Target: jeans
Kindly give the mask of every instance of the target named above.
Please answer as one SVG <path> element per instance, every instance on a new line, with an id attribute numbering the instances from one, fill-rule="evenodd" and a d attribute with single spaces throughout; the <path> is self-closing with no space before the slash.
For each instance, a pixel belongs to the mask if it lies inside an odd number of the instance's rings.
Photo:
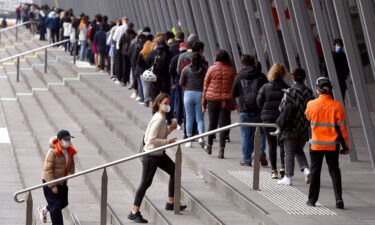
<path id="1" fill-rule="evenodd" d="M 219 127 L 223 127 L 229 125 L 231 120 L 231 111 L 228 111 L 221 108 L 221 102 L 223 101 L 212 101 L 208 100 L 207 105 L 208 109 L 209 121 L 209 131 L 216 129 Z M 224 148 L 226 144 L 226 138 L 229 134 L 229 132 L 227 131 L 222 131 L 224 132 L 220 132 L 220 147 Z M 213 145 L 213 140 L 215 136 L 216 135 L 212 135 L 208 136 L 208 145 L 211 146 Z"/>
<path id="2" fill-rule="evenodd" d="M 68 42 L 64 42 L 64 51 L 67 52 L 70 48 L 70 44 L 71 46 L 70 42 L 66 41 Z M 63 40 L 68 40 L 71 38 L 69 36 L 65 36 L 64 35 Z"/>
<path id="3" fill-rule="evenodd" d="M 251 158 L 254 148 L 254 137 L 256 129 L 256 127 L 249 127 L 241 126 L 240 129 L 242 141 L 242 145 L 243 161 L 247 163 L 251 163 L 252 159 Z M 241 123 L 257 123 L 261 122 L 260 113 L 249 113 L 241 112 L 240 114 L 240 118 L 239 118 Z M 264 131 L 261 127 L 260 130 L 260 154 L 262 155 L 266 155 L 265 152 L 265 145 L 266 140 Z"/>
<path id="4" fill-rule="evenodd" d="M 137 81 L 137 85 L 138 95 L 141 99 L 140 98 L 140 102 L 144 102 L 145 99 L 144 96 L 143 88 L 142 79 L 140 75 L 136 76 Z"/>
<path id="5" fill-rule="evenodd" d="M 193 127 L 194 121 L 196 121 L 198 125 L 198 130 L 200 134 L 204 133 L 204 115 L 202 111 L 202 106 L 201 102 L 202 98 L 202 92 L 198 91 L 185 91 L 184 98 L 184 103 L 187 123 L 186 124 L 186 133 L 188 137 L 194 136 L 193 135 Z"/>
<path id="6" fill-rule="evenodd" d="M 339 166 L 339 150 L 333 151 L 316 151 L 310 150 L 311 166 L 311 181 L 308 198 L 310 203 L 315 203 L 318 201 L 320 189 L 320 177 L 323 160 L 324 156 L 326 157 L 326 162 L 328 166 L 330 176 L 332 180 L 334 191 L 336 201 L 342 200 L 342 191 L 341 172 Z"/>
<path id="7" fill-rule="evenodd" d="M 136 192 L 134 203 L 135 206 L 140 206 L 143 199 L 147 190 L 151 185 L 155 174 L 158 167 L 170 175 L 168 190 L 168 197 L 174 197 L 174 180 L 175 166 L 174 162 L 170 159 L 168 155 L 164 154 L 161 156 L 153 156 L 149 155 L 142 158 L 142 162 L 143 166 L 141 182 Z"/>
<path id="8" fill-rule="evenodd" d="M 276 136 L 272 136 L 270 133 L 275 131 L 275 128 L 265 128 L 265 131 L 268 144 L 269 148 L 269 156 L 272 170 L 277 170 L 277 151 L 278 141 Z M 284 167 L 285 163 L 285 161 L 284 163 L 285 157 L 284 146 L 280 146 L 280 155 L 281 167 Z"/>
<path id="9" fill-rule="evenodd" d="M 295 137 L 297 138 L 287 138 L 283 140 L 283 142 L 285 153 L 285 162 L 286 176 L 290 177 L 294 177 L 295 160 L 294 158 L 296 157 L 301 170 L 302 172 L 304 168 L 308 168 L 308 163 L 305 155 L 303 149 L 306 143 L 306 142 L 305 138 Z"/>
<path id="10" fill-rule="evenodd" d="M 87 40 L 86 40 L 82 42 L 80 49 L 79 58 L 80 56 L 80 61 L 84 61 L 85 60 L 85 56 L 87 45 Z"/>

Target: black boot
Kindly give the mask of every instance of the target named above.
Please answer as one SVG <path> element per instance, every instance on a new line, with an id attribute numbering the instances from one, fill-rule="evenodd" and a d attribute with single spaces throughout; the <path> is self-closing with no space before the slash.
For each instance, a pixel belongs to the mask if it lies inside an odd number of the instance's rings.
<path id="1" fill-rule="evenodd" d="M 205 150 L 209 156 L 210 155 L 212 154 L 212 145 L 206 145 Z"/>
<path id="2" fill-rule="evenodd" d="M 218 158 L 223 159 L 224 159 L 224 147 L 220 147 L 220 149 L 219 153 Z"/>

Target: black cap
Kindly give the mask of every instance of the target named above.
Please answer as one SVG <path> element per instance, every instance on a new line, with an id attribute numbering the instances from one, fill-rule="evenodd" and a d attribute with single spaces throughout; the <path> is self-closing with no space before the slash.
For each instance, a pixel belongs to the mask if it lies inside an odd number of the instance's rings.
<path id="1" fill-rule="evenodd" d="M 57 137 L 60 141 L 62 139 L 75 138 L 75 137 L 70 135 L 69 131 L 65 130 L 61 130 L 57 133 Z"/>
<path id="2" fill-rule="evenodd" d="M 325 87 L 329 87 L 327 88 L 332 89 L 332 85 L 330 80 L 326 77 L 319 77 L 316 81 L 316 88 L 320 88 L 318 89 L 323 90 L 324 88 Z"/>

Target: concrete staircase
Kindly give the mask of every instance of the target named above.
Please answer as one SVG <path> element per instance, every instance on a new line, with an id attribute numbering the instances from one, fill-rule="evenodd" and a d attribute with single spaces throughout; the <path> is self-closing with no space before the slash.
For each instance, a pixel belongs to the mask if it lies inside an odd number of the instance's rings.
<path id="1" fill-rule="evenodd" d="M 77 138 L 72 141 L 78 151 L 77 160 L 77 171 L 82 170 L 138 153 L 143 134 L 152 115 L 148 109 L 129 98 L 131 92 L 125 88 L 114 85 L 106 73 L 98 73 L 89 68 L 78 68 L 71 63 L 72 59 L 59 49 L 49 51 L 49 59 L 58 63 L 51 62 L 46 73 L 41 65 L 44 61 L 44 55 L 39 53 L 21 62 L 21 68 L 31 68 L 21 70 L 20 82 L 15 82 L 15 65 L 3 65 L 0 74 L 7 74 L 5 78 L 0 79 L 0 97 L 12 99 L 17 97 L 17 101 L 0 101 L 13 144 L 12 149 L 15 158 L 13 166 L 21 179 L 18 183 L 17 190 L 22 186 L 31 186 L 41 182 L 41 169 L 45 155 L 48 150 L 48 139 L 60 129 L 67 129 Z M 142 212 L 151 224 L 292 224 L 324 224 L 327 217 L 310 214 L 297 216 L 286 212 L 280 208 L 284 202 L 275 203 L 266 198 L 268 185 L 275 185 L 276 181 L 268 179 L 269 175 L 262 167 L 261 178 L 261 192 L 254 191 L 243 182 L 232 176 L 228 171 L 240 171 L 251 172 L 253 168 L 246 168 L 238 166 L 240 147 L 239 129 L 231 131 L 232 143 L 228 144 L 225 160 L 216 159 L 216 148 L 212 156 L 207 156 L 200 147 L 183 149 L 182 188 L 182 202 L 188 205 L 188 209 L 178 216 L 164 209 L 167 193 L 168 176 L 163 171 L 158 171 L 142 205 Z M 131 208 L 135 193 L 140 181 L 142 169 L 140 160 L 134 160 L 108 169 L 109 186 L 108 203 L 124 225 L 131 223 L 126 217 Z M 73 225 L 72 213 L 78 217 L 81 224 L 99 224 L 101 172 L 97 172 L 69 181 L 70 193 L 70 204 L 63 216 Z M 0 51 L 1 58 L 44 45 L 38 41 L 31 41 Z M 361 224 L 355 217 L 351 218 L 340 212 L 336 212 L 335 222 L 345 224 Z M 45 202 L 41 190 L 33 192 L 34 206 Z M 296 177 L 295 186 L 305 194 L 307 190 L 302 178 Z M 323 190 L 321 201 L 325 206 L 332 203 Z M 166 152 L 174 159 L 174 149 Z M 181 134 L 177 131 L 172 135 L 181 139 Z M 347 197 L 350 202 L 359 201 L 354 197 Z M 366 157 L 366 150 L 361 150 L 361 157 Z M 233 115 L 233 122 L 238 121 L 237 117 Z M 363 170 L 363 164 L 355 166 Z M 291 197 L 291 201 L 302 201 Z M 40 223 L 35 212 L 36 223 Z M 268 193 L 278 195 L 277 191 Z M 19 210 L 25 210 L 23 205 Z"/>

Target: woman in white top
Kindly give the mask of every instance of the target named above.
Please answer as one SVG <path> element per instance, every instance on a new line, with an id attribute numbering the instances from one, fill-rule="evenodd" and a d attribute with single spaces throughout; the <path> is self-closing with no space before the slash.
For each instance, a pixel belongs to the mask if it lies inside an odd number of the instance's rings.
<path id="1" fill-rule="evenodd" d="M 72 27 L 71 22 L 72 22 L 70 17 L 68 13 L 67 13 L 63 19 L 63 25 L 62 23 L 63 31 L 63 40 L 69 40 L 70 38 L 71 31 Z M 70 48 L 70 42 L 66 41 L 68 42 L 64 42 L 64 49 L 66 53 Z"/>
<path id="2" fill-rule="evenodd" d="M 169 174 L 170 176 L 168 192 L 168 199 L 166 205 L 166 210 L 174 210 L 174 182 L 175 164 L 165 152 L 165 149 L 146 156 L 142 158 L 143 169 L 141 182 L 136 194 L 133 208 L 127 218 L 137 223 L 147 223 L 148 221 L 142 217 L 140 211 L 140 206 L 147 189 L 151 186 L 153 178 L 158 167 Z M 146 152 L 162 146 L 176 142 L 177 138 L 169 139 L 166 137 L 177 128 L 177 124 L 175 120 L 169 127 L 164 116 L 170 111 L 170 99 L 168 95 L 164 93 L 160 93 L 155 100 L 152 109 L 154 115 L 148 125 L 144 139 L 145 144 L 144 149 Z M 187 207 L 181 204 L 179 209 L 183 210 Z"/>

